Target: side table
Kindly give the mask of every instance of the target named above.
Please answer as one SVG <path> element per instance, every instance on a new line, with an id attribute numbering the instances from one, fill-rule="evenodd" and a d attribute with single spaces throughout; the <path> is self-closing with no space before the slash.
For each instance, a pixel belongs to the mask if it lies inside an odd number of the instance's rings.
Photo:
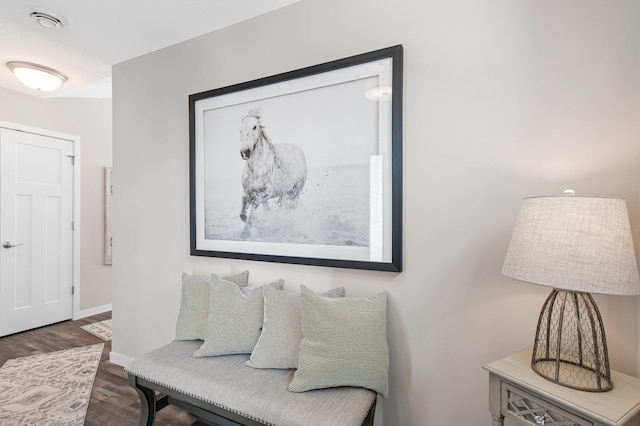
<path id="1" fill-rule="evenodd" d="M 556 384 L 538 375 L 530 366 L 532 350 L 528 349 L 483 366 L 489 373 L 489 410 L 493 418 L 493 426 L 502 426 L 505 417 L 510 419 L 517 425 L 578 426 L 640 426 L 640 379 L 620 373 L 611 371 L 614 388 L 607 392 L 590 392 L 576 390 Z"/>

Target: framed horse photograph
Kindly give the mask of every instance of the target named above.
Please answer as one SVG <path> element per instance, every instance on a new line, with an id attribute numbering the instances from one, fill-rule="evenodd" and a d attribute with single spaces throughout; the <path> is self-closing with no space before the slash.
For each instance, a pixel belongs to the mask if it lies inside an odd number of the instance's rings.
<path id="1" fill-rule="evenodd" d="M 387 48 L 275 75 L 195 94 L 189 96 L 191 255 L 398 272 L 402 271 L 402 73 L 403 47 L 398 45 Z"/>

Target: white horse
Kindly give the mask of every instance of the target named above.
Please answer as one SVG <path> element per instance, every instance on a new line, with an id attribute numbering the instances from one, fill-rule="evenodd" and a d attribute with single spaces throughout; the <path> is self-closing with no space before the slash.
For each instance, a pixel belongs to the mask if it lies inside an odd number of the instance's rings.
<path id="1" fill-rule="evenodd" d="M 246 161 L 242 175 L 242 183 L 244 192 L 240 217 L 246 224 L 242 234 L 243 239 L 249 237 L 254 214 L 259 205 L 263 205 L 265 210 L 269 211 L 269 199 L 278 198 L 276 205 L 290 209 L 295 209 L 298 204 L 298 200 L 306 182 L 307 172 L 305 156 L 301 148 L 296 145 L 272 143 L 265 133 L 264 127 L 260 120 L 261 116 L 260 107 L 255 107 L 243 118 L 240 133 L 241 144 L 240 151 L 242 159 Z"/>

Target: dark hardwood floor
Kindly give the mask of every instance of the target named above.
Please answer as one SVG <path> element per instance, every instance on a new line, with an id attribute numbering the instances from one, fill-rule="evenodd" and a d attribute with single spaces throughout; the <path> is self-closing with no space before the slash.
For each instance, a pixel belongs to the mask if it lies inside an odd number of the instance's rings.
<path id="1" fill-rule="evenodd" d="M 96 375 L 86 418 L 85 425 L 92 426 L 119 426 L 138 425 L 138 420 L 140 403 L 136 391 L 127 384 L 127 379 L 123 368 L 108 361 L 111 348 L 111 342 L 106 342 L 80 328 L 81 326 L 112 318 L 110 312 L 74 321 L 67 321 L 44 327 L 0 338 L 0 367 L 9 359 L 68 349 L 76 347 L 100 343 L 104 343 L 104 348 L 98 371 Z M 186 426 L 196 424 L 196 419 L 184 411 L 176 407 L 168 406 L 157 414 L 156 425 L 163 426 Z"/>

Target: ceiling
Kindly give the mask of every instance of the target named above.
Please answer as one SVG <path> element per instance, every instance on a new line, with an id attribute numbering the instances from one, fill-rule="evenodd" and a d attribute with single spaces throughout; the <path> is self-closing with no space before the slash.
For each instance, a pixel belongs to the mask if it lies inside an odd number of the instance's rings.
<path id="1" fill-rule="evenodd" d="M 111 66 L 116 64 L 219 29 L 294 3 L 301 0 L 61 0 L 2 0 L 0 4 L 0 87 L 38 97 L 111 97 Z M 10 61 L 32 62 L 60 71 L 68 77 L 68 81 L 54 92 L 41 92 L 24 87 L 4 64 Z M 60 29 L 43 27 L 28 16 L 33 12 L 48 12 L 62 19 L 64 26 Z"/>

